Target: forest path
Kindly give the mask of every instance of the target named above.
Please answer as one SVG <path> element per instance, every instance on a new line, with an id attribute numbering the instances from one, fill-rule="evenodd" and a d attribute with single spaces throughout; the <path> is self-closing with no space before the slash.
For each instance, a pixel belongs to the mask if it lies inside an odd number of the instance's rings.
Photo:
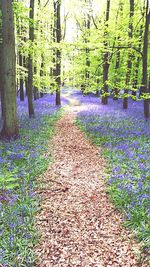
<path id="1" fill-rule="evenodd" d="M 121 226 L 122 220 L 121 216 L 115 209 L 107 196 L 103 174 L 105 166 L 105 160 L 100 157 L 100 151 L 87 140 L 85 136 L 74 123 L 76 112 L 82 109 L 82 106 L 74 106 L 72 102 L 72 106 L 67 108 L 64 115 L 57 123 L 56 132 L 53 142 L 53 149 L 55 162 L 49 166 L 48 170 L 41 178 L 41 182 L 44 187 L 38 191 L 42 198 L 41 210 L 37 216 L 37 227 L 41 235 L 40 243 L 36 246 L 35 250 L 38 256 L 39 261 L 36 267 L 115 267 L 142 266 L 137 263 L 133 250 L 136 246 L 130 233 Z"/>

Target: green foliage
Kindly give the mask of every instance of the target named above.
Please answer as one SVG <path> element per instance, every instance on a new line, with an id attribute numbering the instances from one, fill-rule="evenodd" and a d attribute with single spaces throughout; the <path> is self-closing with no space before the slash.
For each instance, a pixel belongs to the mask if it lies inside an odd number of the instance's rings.
<path id="1" fill-rule="evenodd" d="M 72 82 L 80 87 L 85 84 L 85 93 L 90 92 L 96 92 L 103 87 L 103 67 L 104 59 L 103 57 L 104 53 L 108 52 L 109 64 L 109 77 L 107 82 L 110 92 L 113 93 L 116 87 L 120 97 L 129 97 L 132 93 L 138 91 L 141 85 L 142 75 L 142 55 L 143 33 L 144 22 L 143 9 L 143 2 L 135 0 L 135 10 L 134 15 L 131 21 L 133 24 L 133 36 L 132 40 L 129 40 L 128 32 L 129 22 L 129 1 L 111 1 L 110 17 L 108 24 L 108 28 L 104 26 L 104 5 L 98 13 L 94 8 L 95 1 L 93 0 L 90 5 L 81 2 L 78 7 L 82 11 L 74 14 L 78 29 L 78 36 L 72 44 L 72 52 L 70 52 L 68 73 L 71 75 Z M 132 54 L 132 70 L 129 85 L 126 84 L 126 76 L 128 71 L 127 64 L 129 54 Z M 86 21 L 90 17 L 90 29 L 87 30 Z M 129 89 L 130 93 L 125 95 L 121 92 L 125 89 Z M 119 50 L 119 65 L 116 69 L 116 64 L 118 53 Z M 107 30 L 107 38 L 105 41 L 105 34 L 103 33 Z M 107 52 L 104 42 L 108 42 Z M 145 94 L 144 98 L 149 98 L 149 94 Z M 87 67 L 87 57 L 90 63 Z M 86 73 L 90 73 L 87 79 Z M 132 98 L 137 99 L 134 94 Z M 105 0 L 104 4 L 106 4 Z"/>
<path id="2" fill-rule="evenodd" d="M 17 189 L 19 186 L 19 179 L 20 181 L 19 177 L 16 177 L 14 180 L 14 176 L 16 176 L 16 172 L 14 171 L 10 173 L 7 169 L 5 170 L 3 170 L 3 174 L 0 175 L 0 188 L 3 190 Z"/>
<path id="3" fill-rule="evenodd" d="M 106 1 L 100 3 L 96 0 L 89 2 L 71 0 L 67 2 L 62 1 L 62 5 L 66 8 L 65 14 L 62 13 L 62 38 L 66 30 L 66 38 L 62 39 L 61 43 L 57 43 L 54 36 L 55 22 L 53 5 L 53 1 L 49 1 L 46 6 L 42 0 L 40 4 L 36 3 L 34 24 L 35 34 L 35 40 L 32 45 L 28 39 L 28 35 L 29 17 L 29 9 L 26 2 L 15 1 L 14 7 L 16 18 L 17 40 L 17 49 L 25 58 L 26 63 L 22 67 L 18 62 L 17 75 L 25 80 L 27 73 L 27 59 L 29 54 L 32 55 L 34 63 L 34 85 L 39 91 L 48 92 L 55 90 L 56 86 L 54 71 L 56 66 L 55 54 L 57 49 L 60 49 L 62 54 L 62 68 L 61 79 L 68 85 L 81 87 L 84 86 L 85 93 L 92 92 L 98 92 L 103 86 L 103 73 L 104 53 L 108 52 L 109 74 L 107 83 L 109 88 L 109 94 L 114 92 L 116 87 L 120 97 L 130 97 L 133 91 L 133 97 L 136 101 L 135 95 L 141 85 L 142 75 L 142 54 L 144 26 L 143 5 L 142 1 L 135 0 L 135 8 L 134 15 L 131 20 L 133 24 L 133 37 L 129 41 L 129 9 L 130 11 L 129 1 L 116 0 L 111 2 L 110 14 L 107 28 L 104 22 L 105 17 Z M 128 71 L 127 64 L 129 54 L 132 54 L 132 67 L 130 80 L 129 84 L 126 84 L 126 76 Z M 131 92 L 125 95 L 121 92 L 126 89 Z M 119 50 L 119 65 L 117 69 L 116 64 L 118 55 Z M 86 27 L 88 19 L 90 22 L 90 28 Z M 149 98 L 148 94 L 141 96 L 145 99 Z M 107 29 L 107 40 L 104 36 Z M 68 41 L 69 35 L 71 35 L 70 41 Z M 105 41 L 108 45 L 106 50 Z M 72 25 L 74 32 L 71 32 Z"/>

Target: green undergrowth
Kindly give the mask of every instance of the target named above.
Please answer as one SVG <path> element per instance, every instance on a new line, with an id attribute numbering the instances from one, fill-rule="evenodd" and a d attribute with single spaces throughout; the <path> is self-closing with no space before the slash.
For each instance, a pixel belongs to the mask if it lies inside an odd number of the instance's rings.
<path id="1" fill-rule="evenodd" d="M 62 110 L 56 112 L 49 116 L 44 116 L 41 118 L 25 119 L 26 123 L 20 131 L 20 138 L 17 140 L 9 142 L 0 142 L 0 148 L 2 157 L 0 159 L 0 216 L 0 266 L 7 267 L 34 267 L 35 257 L 33 249 L 38 239 L 38 235 L 34 226 L 35 224 L 35 216 L 39 208 L 39 200 L 33 191 L 39 186 L 36 177 L 44 172 L 47 168 L 52 159 L 51 151 L 48 150 L 48 143 L 52 140 L 55 130 L 55 124 L 61 116 Z"/>

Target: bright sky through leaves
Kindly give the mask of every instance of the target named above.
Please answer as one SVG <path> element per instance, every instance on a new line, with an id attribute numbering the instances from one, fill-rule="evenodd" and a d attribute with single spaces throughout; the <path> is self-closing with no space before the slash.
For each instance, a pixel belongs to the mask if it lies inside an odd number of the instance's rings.
<path id="1" fill-rule="evenodd" d="M 85 7 L 83 7 L 83 1 L 75 0 L 63 0 L 62 12 L 63 16 L 67 14 L 68 17 L 66 27 L 66 41 L 71 42 L 73 41 L 76 36 L 77 32 L 76 29 L 76 23 L 75 18 L 79 16 L 82 10 L 83 13 L 85 11 Z M 91 2 L 92 2 L 91 8 L 94 15 L 97 15 L 102 12 L 101 11 L 104 4 L 105 3 L 104 0 L 98 1 L 100 0 L 98 0 L 88 1 Z"/>

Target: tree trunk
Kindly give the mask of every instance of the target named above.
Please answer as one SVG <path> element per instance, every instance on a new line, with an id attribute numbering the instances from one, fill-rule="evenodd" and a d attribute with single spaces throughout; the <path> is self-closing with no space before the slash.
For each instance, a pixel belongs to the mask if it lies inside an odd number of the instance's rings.
<path id="1" fill-rule="evenodd" d="M 20 75 L 19 79 L 20 77 L 20 101 L 24 101 L 24 83 L 22 75 Z M 23 64 L 23 55 L 22 57 L 21 53 L 19 53 L 19 64 L 22 68 Z"/>
<path id="2" fill-rule="evenodd" d="M 90 72 L 89 68 L 90 66 L 91 61 L 90 63 L 89 53 L 89 49 L 90 48 L 86 47 L 86 76 L 85 74 L 86 82 L 86 86 L 90 85 L 89 84 Z M 87 45 L 89 41 L 90 31 L 90 25 L 91 27 L 90 23 L 91 25 L 90 16 L 88 13 L 87 20 L 86 22 L 85 20 L 85 24 L 87 33 L 87 38 L 85 38 L 85 42 Z"/>
<path id="3" fill-rule="evenodd" d="M 56 67 L 54 73 L 55 73 L 56 87 L 56 105 L 61 105 L 60 93 L 61 79 L 61 53 L 60 48 L 57 48 L 56 51 Z M 61 4 L 61 0 L 58 0 L 58 1 L 54 3 L 54 18 L 56 21 L 56 42 L 59 44 L 61 41 L 61 21 L 60 16 L 61 16 L 60 12 Z"/>
<path id="4" fill-rule="evenodd" d="M 2 67 L 3 65 L 2 72 L 2 88 L 1 86 L 2 93 L 2 97 L 3 115 L 4 121 L 3 128 L 1 133 L 2 137 L 6 138 L 10 138 L 18 136 L 17 114 L 16 101 L 16 65 L 15 42 L 14 19 L 13 13 L 12 0 L 1 0 L 2 20 Z"/>
<path id="5" fill-rule="evenodd" d="M 25 57 L 27 56 L 23 56 L 23 67 L 28 70 L 28 58 Z M 25 96 L 26 96 L 29 94 L 27 93 L 28 89 L 28 76 L 25 77 L 25 83 L 24 81 L 25 87 Z M 28 41 L 27 40 L 25 36 L 23 39 L 24 39 L 24 42 Z"/>
<path id="6" fill-rule="evenodd" d="M 120 66 L 121 54 L 119 49 L 116 53 L 116 59 L 115 68 L 115 72 L 114 76 L 115 76 L 114 88 L 113 92 L 114 91 L 113 99 L 116 100 L 118 100 L 119 92 L 118 84 L 120 79 L 119 76 L 118 69 L 119 71 Z M 123 4 L 122 0 L 119 0 L 119 4 L 118 11 L 116 17 L 116 27 L 118 24 L 118 20 L 119 14 L 122 20 L 123 16 Z M 121 39 L 120 37 L 120 33 L 119 36 L 117 32 L 117 36 L 116 34 L 115 41 L 116 39 L 118 43 L 118 47 L 120 44 Z M 114 40 L 114 45 L 115 43 L 115 42 Z"/>
<path id="7" fill-rule="evenodd" d="M 37 89 L 38 88 L 34 87 L 34 100 L 37 100 Z"/>
<path id="8" fill-rule="evenodd" d="M 134 90 L 132 91 L 132 95 L 135 96 L 136 96 L 136 91 L 138 88 L 137 89 L 138 85 L 138 81 L 139 73 L 140 62 L 141 58 L 139 54 L 136 61 L 135 72 L 135 76 L 134 74 L 135 80 L 134 78 L 133 86 Z M 139 44 L 138 49 L 140 52 L 142 48 L 142 44 L 143 28 L 143 23 L 140 28 L 139 39 Z"/>
<path id="9" fill-rule="evenodd" d="M 149 92 L 148 75 L 148 37 L 149 31 L 150 17 L 149 4 L 149 0 L 147 0 L 146 12 L 145 23 L 144 39 L 143 50 L 143 63 L 142 80 L 142 94 L 143 92 L 146 98 L 146 94 Z M 150 113 L 149 112 L 149 101 L 148 99 L 144 99 L 144 112 L 145 118 L 148 118 Z"/>
<path id="10" fill-rule="evenodd" d="M 110 10 L 110 0 L 107 0 L 106 15 L 105 24 L 104 41 L 104 50 L 103 67 L 103 79 L 102 96 L 102 104 L 107 104 L 108 102 L 108 83 L 109 67 L 109 52 L 107 51 L 108 49 L 108 39 L 107 41 L 108 35 L 108 25 Z"/>
<path id="11" fill-rule="evenodd" d="M 123 109 L 127 109 L 128 107 L 128 96 L 126 96 L 127 93 L 128 95 L 128 88 L 130 84 L 131 73 L 132 67 L 132 53 L 129 49 L 128 58 L 127 64 L 126 81 L 126 85 L 127 87 L 124 92 L 125 93 L 125 96 L 123 102 Z M 133 23 L 132 19 L 133 21 L 134 11 L 134 0 L 130 0 L 130 7 L 129 24 L 128 34 L 129 40 L 129 47 L 133 46 L 132 45 L 133 29 Z"/>
<path id="12" fill-rule="evenodd" d="M 1 118 L 4 118 L 4 96 L 2 88 L 2 43 L 0 43 L 0 92 L 1 106 Z M 0 32 L 2 36 L 2 29 L 0 29 Z"/>
<path id="13" fill-rule="evenodd" d="M 34 96 L 34 100 L 37 100 L 39 98 L 39 94 L 38 89 L 35 85 L 34 88 L 33 92 Z M 38 74 L 37 73 L 37 68 L 35 65 L 34 70 L 34 75 Z"/>
<path id="14" fill-rule="evenodd" d="M 28 83 L 27 88 L 28 104 L 28 108 L 29 116 L 30 118 L 34 116 L 33 96 L 33 91 L 32 93 L 33 87 L 33 53 L 30 51 L 29 50 L 28 65 Z M 34 21 L 33 23 L 34 18 L 34 14 L 35 0 L 30 0 L 30 12 L 29 16 L 31 20 L 29 23 L 29 40 L 31 41 L 31 45 L 30 48 L 32 51 L 32 45 L 34 41 Z"/>
<path id="15" fill-rule="evenodd" d="M 44 72 L 43 70 L 44 66 L 44 57 L 42 54 L 42 59 L 40 72 L 40 76 L 43 80 Z M 43 92 L 40 92 L 40 96 L 41 98 L 45 95 L 44 94 Z M 42 89 L 43 91 L 43 88 L 39 88 Z"/>
<path id="16" fill-rule="evenodd" d="M 119 49 L 116 55 L 116 59 L 115 72 L 115 82 L 114 95 L 113 99 L 116 100 L 118 99 L 119 89 L 117 85 L 118 79 L 118 70 L 120 66 L 120 51 Z"/>
<path id="17" fill-rule="evenodd" d="M 61 76 L 61 53 L 59 49 L 57 49 L 56 58 L 57 61 L 56 66 L 56 81 L 57 85 L 56 92 L 56 105 L 61 105 L 60 93 L 61 79 L 60 74 Z"/>
<path id="18" fill-rule="evenodd" d="M 1 106 L 1 117 L 3 120 L 4 116 L 4 96 L 2 86 L 2 74 L 1 76 L 2 73 L 0 69 L 0 75 L 1 79 L 0 80 L 0 92 Z"/>

